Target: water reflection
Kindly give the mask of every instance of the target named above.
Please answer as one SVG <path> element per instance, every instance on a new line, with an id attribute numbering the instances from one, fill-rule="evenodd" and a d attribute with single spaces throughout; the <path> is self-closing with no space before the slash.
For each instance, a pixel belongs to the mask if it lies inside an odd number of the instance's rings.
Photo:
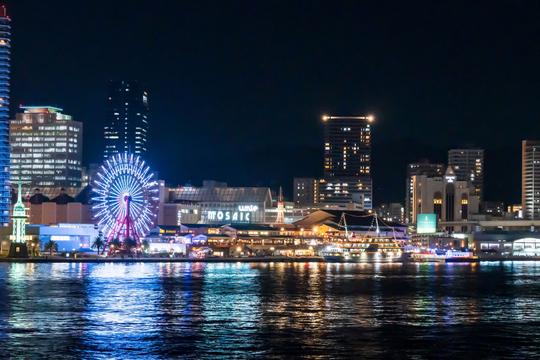
<path id="1" fill-rule="evenodd" d="M 108 263 L 92 267 L 88 275 L 89 281 L 87 287 L 88 297 L 84 317 L 88 326 L 84 329 L 85 355 L 92 359 L 98 356 L 110 358 L 122 358 L 123 354 L 127 351 L 134 356 L 149 353 L 154 353 L 159 344 L 159 336 L 160 327 L 157 321 L 161 313 L 159 302 L 161 298 L 161 285 L 154 269 L 143 263 L 124 264 Z"/>
<path id="2" fill-rule="evenodd" d="M 82 276 L 76 276 L 80 264 L 59 264 L 49 265 L 46 272 L 42 271 L 42 267 L 37 264 L 30 264 L 17 263 L 5 266 L 5 273 L 7 280 L 3 285 L 2 293 L 6 294 L 5 304 L 2 308 L 2 333 L 7 336 L 6 347 L 1 350 L 11 357 L 29 357 L 29 351 L 33 356 L 42 355 L 49 351 L 64 353 L 75 353 L 82 348 L 81 335 L 81 329 L 85 327 L 83 315 L 87 296 Z"/>
<path id="3" fill-rule="evenodd" d="M 0 264 L 0 357 L 40 358 L 53 353 L 69 358 L 159 358 L 183 357 L 204 358 L 240 357 L 265 358 L 271 355 L 283 357 L 316 357 L 330 354 L 336 357 L 387 357 L 397 355 L 405 357 L 452 357 L 457 355 L 522 358 L 540 354 L 540 301 L 540 263 L 510 263 L 460 264 L 382 264 L 260 263 L 254 264 L 238 263 L 76 264 Z"/>

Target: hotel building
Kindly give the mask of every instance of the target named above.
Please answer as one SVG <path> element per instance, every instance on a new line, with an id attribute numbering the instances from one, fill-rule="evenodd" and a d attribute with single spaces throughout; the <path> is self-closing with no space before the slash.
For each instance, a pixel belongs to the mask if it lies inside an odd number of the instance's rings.
<path id="1" fill-rule="evenodd" d="M 371 124 L 373 120 L 372 116 L 325 116 L 323 117 L 324 127 L 324 176 L 319 185 L 319 200 L 322 206 L 333 207 L 331 206 L 346 207 L 357 206 L 362 209 L 372 209 L 371 147 Z"/>
<path id="2" fill-rule="evenodd" d="M 71 116 L 62 113 L 62 109 L 49 106 L 21 106 L 22 113 L 17 113 L 15 119 L 10 121 L 11 171 L 12 181 L 22 180 L 25 186 L 29 186 L 34 189 L 39 188 L 42 193 L 48 196 L 54 196 L 59 194 L 62 188 L 69 194 L 75 194 L 81 186 L 82 136 L 83 126 L 81 122 L 73 120 Z"/>

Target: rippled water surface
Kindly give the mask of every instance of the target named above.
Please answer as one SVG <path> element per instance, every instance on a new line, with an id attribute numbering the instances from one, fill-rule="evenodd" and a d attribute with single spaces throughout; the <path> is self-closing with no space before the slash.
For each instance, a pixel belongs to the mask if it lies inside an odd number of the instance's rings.
<path id="1" fill-rule="evenodd" d="M 270 357 L 341 358 L 461 358 L 465 357 L 488 358 L 509 357 L 519 359 L 540 357 L 540 262 L 517 263 L 376 265 L 372 264 L 264 263 L 250 264 L 186 263 L 83 264 L 0 264 L 0 358 L 35 358 L 40 356 L 89 359 L 110 358 L 266 358 Z"/>

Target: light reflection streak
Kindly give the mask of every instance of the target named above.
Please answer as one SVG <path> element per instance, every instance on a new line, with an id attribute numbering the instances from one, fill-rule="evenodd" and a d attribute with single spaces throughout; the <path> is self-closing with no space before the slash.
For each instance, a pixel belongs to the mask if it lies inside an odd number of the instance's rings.
<path id="1" fill-rule="evenodd" d="M 159 302 L 161 294 L 159 279 L 156 275 L 154 267 L 149 264 L 141 263 L 131 263 L 127 264 L 115 263 L 106 263 L 93 266 L 89 276 L 90 282 L 88 286 L 88 306 L 84 316 L 87 323 L 92 324 L 85 330 L 84 339 L 89 350 L 84 354 L 91 357 L 99 355 L 111 358 L 121 358 L 127 349 L 113 345 L 121 341 L 129 344 L 129 353 L 133 356 L 146 354 L 150 355 L 158 349 L 160 325 L 157 321 L 160 314 Z"/>
<path id="2" fill-rule="evenodd" d="M 324 357 L 330 348 L 334 357 L 363 355 L 384 359 L 391 352 L 401 353 L 403 357 L 424 358 L 433 343 L 452 342 L 448 354 L 473 342 L 481 355 L 496 348 L 503 354 L 505 342 L 513 345 L 506 353 L 519 359 L 540 353 L 540 344 L 530 340 L 540 338 L 537 322 L 540 315 L 540 262 L 477 264 L 395 264 L 241 263 L 192 263 L 0 264 L 0 338 L 4 346 L 0 348 L 0 357 L 38 358 L 47 357 L 49 350 L 70 358 L 148 358 L 269 357 Z"/>
<path id="3" fill-rule="evenodd" d="M 258 347 L 254 336 L 258 328 L 260 315 L 260 290 L 257 280 L 259 272 L 246 263 L 237 263 L 235 264 L 207 264 L 205 279 L 202 290 L 202 312 L 204 320 L 201 329 L 204 339 L 198 340 L 204 342 L 204 347 L 211 347 L 213 356 L 238 356 L 254 348 Z"/>

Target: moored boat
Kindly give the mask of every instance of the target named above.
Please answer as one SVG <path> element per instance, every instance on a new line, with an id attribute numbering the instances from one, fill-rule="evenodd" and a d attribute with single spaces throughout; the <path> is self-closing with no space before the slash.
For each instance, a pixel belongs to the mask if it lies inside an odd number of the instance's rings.
<path id="1" fill-rule="evenodd" d="M 446 259 L 444 260 L 448 263 L 455 262 L 475 262 L 479 261 L 479 258 L 470 251 L 448 250 L 446 254 Z"/>
<path id="2" fill-rule="evenodd" d="M 422 251 L 410 252 L 404 254 L 404 261 L 417 262 L 445 262 L 449 263 L 454 262 L 471 262 L 478 261 L 478 257 L 469 251 L 453 250 L 445 250 L 434 249 L 430 250 L 426 250 Z"/>

